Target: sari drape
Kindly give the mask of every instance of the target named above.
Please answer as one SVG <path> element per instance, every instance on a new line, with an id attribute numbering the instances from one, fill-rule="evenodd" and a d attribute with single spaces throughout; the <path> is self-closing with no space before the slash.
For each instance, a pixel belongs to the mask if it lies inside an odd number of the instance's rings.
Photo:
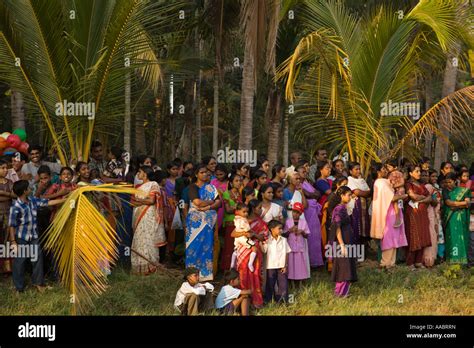
<path id="1" fill-rule="evenodd" d="M 214 260 L 214 241 L 215 227 L 217 220 L 217 213 L 215 210 L 203 211 L 199 211 L 191 200 L 189 211 L 186 220 L 187 231 L 185 239 L 186 243 L 186 259 L 185 261 L 186 267 L 197 267 L 200 271 L 200 281 L 204 281 L 213 280 Z M 206 183 L 198 191 L 200 200 L 214 200 L 218 198 L 218 194 L 217 190 L 213 185 Z"/>

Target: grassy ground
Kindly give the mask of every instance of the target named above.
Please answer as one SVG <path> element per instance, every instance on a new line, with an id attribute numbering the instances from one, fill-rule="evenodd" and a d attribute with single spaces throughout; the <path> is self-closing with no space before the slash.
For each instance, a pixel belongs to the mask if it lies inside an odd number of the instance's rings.
<path id="1" fill-rule="evenodd" d="M 272 304 L 257 312 L 256 315 L 474 315 L 474 270 L 462 269 L 457 266 L 440 265 L 430 270 L 409 271 L 405 266 L 400 266 L 391 274 L 377 269 L 375 261 L 366 261 L 358 269 L 359 281 L 351 287 L 351 296 L 346 299 L 337 299 L 333 297 L 333 285 L 327 272 L 320 270 L 313 272 L 311 280 L 300 289 L 290 289 L 294 302 L 286 305 Z M 175 294 L 181 283 L 181 279 L 162 275 L 154 275 L 145 277 L 133 276 L 123 269 L 117 268 L 110 277 L 110 289 L 94 302 L 94 307 L 86 314 L 93 315 L 176 315 L 173 305 Z M 69 297 L 66 291 L 57 285 L 42 295 L 30 288 L 20 295 L 15 294 L 12 287 L 11 278 L 0 280 L 0 315 L 66 315 L 70 313 Z"/>

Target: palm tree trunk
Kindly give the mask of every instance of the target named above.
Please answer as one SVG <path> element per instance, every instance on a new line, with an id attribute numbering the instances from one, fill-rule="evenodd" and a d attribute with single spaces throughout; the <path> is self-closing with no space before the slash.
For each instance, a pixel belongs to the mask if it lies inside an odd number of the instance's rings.
<path id="1" fill-rule="evenodd" d="M 214 94 L 213 117 L 213 156 L 217 156 L 218 146 L 218 137 L 219 115 L 219 78 L 217 70 L 217 68 L 214 73 Z"/>
<path id="2" fill-rule="evenodd" d="M 147 154 L 146 139 L 145 128 L 144 123 L 145 125 L 145 119 L 143 116 L 142 112 L 137 112 L 135 118 L 135 152 L 139 154 Z"/>
<path id="3" fill-rule="evenodd" d="M 130 152 L 131 150 L 131 114 L 130 110 L 131 102 L 131 81 L 130 72 L 127 72 L 125 76 L 125 103 L 124 126 L 124 147 L 125 151 Z"/>
<path id="4" fill-rule="evenodd" d="M 285 110 L 284 114 L 283 131 L 283 146 L 282 163 L 286 166 L 288 166 L 289 162 L 289 152 L 288 154 L 289 146 L 289 125 L 288 110 Z"/>
<path id="5" fill-rule="evenodd" d="M 19 128 L 21 129 L 25 129 L 25 122 L 24 103 L 22 95 L 19 91 L 12 90 L 11 95 L 11 107 L 12 119 L 11 117 L 12 123 L 12 130 Z"/>
<path id="6" fill-rule="evenodd" d="M 440 130 L 445 138 L 438 137 L 436 141 L 434 166 L 437 170 L 443 161 L 446 161 L 448 155 L 449 139 L 450 135 L 451 113 L 451 109 L 445 109 L 440 113 L 439 122 Z M 444 74 L 442 93 L 442 99 L 456 90 L 457 68 L 453 63 L 453 58 L 459 57 L 460 49 L 460 44 L 458 43 L 455 47 L 454 52 L 448 56 Z"/>
<path id="7" fill-rule="evenodd" d="M 267 118 L 269 122 L 268 145 L 267 154 L 269 162 L 271 166 L 275 165 L 278 161 L 278 150 L 280 141 L 279 136 L 281 125 L 281 93 L 275 86 L 269 92 L 266 118 Z"/>
<path id="8" fill-rule="evenodd" d="M 432 87 L 432 82 L 431 80 L 427 80 L 426 82 L 425 80 L 425 111 L 429 110 L 432 106 L 434 101 Z M 433 134 L 429 129 L 425 135 L 425 140 L 424 153 L 425 157 L 431 158 L 432 152 Z"/>
<path id="9" fill-rule="evenodd" d="M 243 76 L 242 81 L 241 104 L 240 124 L 239 143 L 239 149 L 251 150 L 252 146 L 253 111 L 255 88 L 254 65 L 254 60 L 252 55 L 246 47 L 244 59 Z"/>
<path id="10" fill-rule="evenodd" d="M 154 134 L 155 134 L 154 140 L 153 155 L 156 159 L 162 156 L 162 145 L 161 140 L 163 135 L 163 131 L 161 122 L 161 106 L 160 99 L 156 97 L 155 102 L 155 107 L 156 111 L 155 115 L 156 121 L 155 130 Z"/>

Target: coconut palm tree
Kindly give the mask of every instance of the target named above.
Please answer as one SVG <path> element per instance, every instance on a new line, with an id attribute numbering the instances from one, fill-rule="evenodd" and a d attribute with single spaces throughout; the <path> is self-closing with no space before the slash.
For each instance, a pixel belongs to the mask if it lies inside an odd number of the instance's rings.
<path id="1" fill-rule="evenodd" d="M 453 106 L 453 116 L 458 121 L 451 130 L 458 133 L 464 131 L 467 120 L 463 116 L 469 115 L 469 105 L 473 92 L 472 88 L 462 89 L 440 101 L 424 115 L 412 115 L 405 111 L 393 116 L 383 116 L 388 103 L 402 103 L 416 102 L 415 93 L 407 87 L 410 80 L 420 75 L 419 58 L 424 47 L 429 45 L 425 40 L 431 33 L 442 49 L 438 54 L 449 51 L 455 42 L 460 39 L 466 41 L 467 33 L 462 27 L 467 14 L 459 11 L 454 1 L 421 1 L 411 10 L 402 11 L 385 6 L 378 6 L 366 16 L 356 16 L 340 1 L 308 1 L 301 16 L 308 34 L 302 39 L 292 55 L 278 69 L 277 78 L 286 82 L 286 98 L 291 102 L 295 101 L 300 139 L 319 139 L 319 145 L 336 145 L 340 152 L 348 152 L 351 160 L 359 160 L 363 168 L 367 168 L 373 160 L 379 160 L 384 156 L 394 155 L 405 142 L 423 138 L 419 135 L 429 130 L 440 134 L 434 121 L 436 112 L 449 105 Z"/>

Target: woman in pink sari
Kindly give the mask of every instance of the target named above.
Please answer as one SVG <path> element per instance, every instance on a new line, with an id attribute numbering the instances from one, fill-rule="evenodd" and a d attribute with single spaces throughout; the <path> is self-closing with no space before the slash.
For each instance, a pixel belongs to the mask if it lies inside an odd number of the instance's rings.
<path id="1" fill-rule="evenodd" d="M 248 267 L 249 260 L 252 249 L 241 246 L 237 248 L 237 271 L 239 272 L 240 278 L 241 289 L 246 290 L 248 289 L 252 291 L 251 297 L 252 301 L 252 305 L 256 308 L 260 308 L 263 306 L 262 283 L 262 264 L 263 260 L 260 243 L 266 239 L 268 235 L 268 229 L 266 224 L 260 216 L 263 203 L 257 200 L 252 200 L 249 204 L 249 215 L 248 219 L 250 225 L 251 231 L 246 233 L 233 231 L 231 236 L 235 238 L 245 235 L 253 240 L 257 249 L 257 256 L 254 262 L 254 270 L 252 273 Z"/>
<path id="2" fill-rule="evenodd" d="M 392 202 L 396 202 L 401 199 L 406 199 L 408 195 L 396 195 L 387 177 L 388 172 L 384 166 L 380 163 L 376 163 L 372 168 L 372 175 L 375 180 L 373 188 L 374 192 L 372 204 L 372 216 L 370 234 L 372 238 L 380 240 L 380 247 L 382 251 L 382 257 L 380 267 L 389 270 L 395 266 L 397 248 L 407 246 L 404 223 L 395 228 L 396 213 Z"/>

